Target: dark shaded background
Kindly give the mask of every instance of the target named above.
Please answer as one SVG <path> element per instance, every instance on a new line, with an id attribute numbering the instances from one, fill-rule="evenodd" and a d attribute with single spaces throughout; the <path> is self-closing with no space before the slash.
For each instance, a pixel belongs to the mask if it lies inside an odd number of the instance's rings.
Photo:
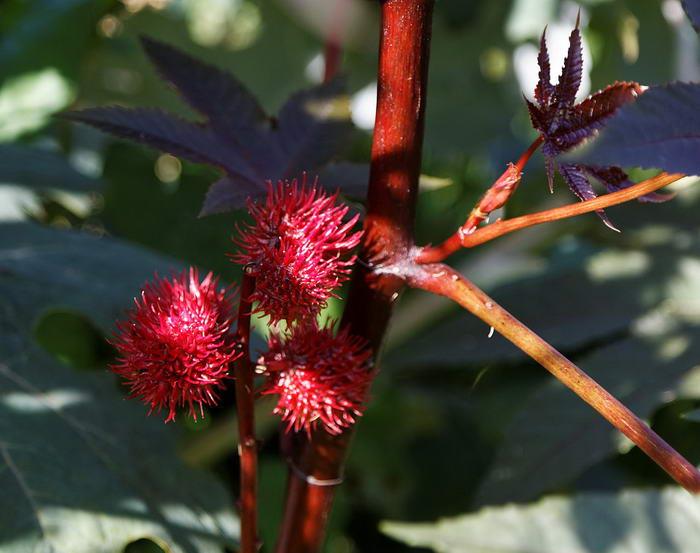
<path id="1" fill-rule="evenodd" d="M 234 72 L 273 113 L 290 93 L 320 78 L 324 3 L 263 0 L 73 0 L 5 1 L 0 4 L 0 296 L 2 324 L 69 367 L 77 389 L 103 369 L 113 353 L 104 339 L 113 320 L 149 273 L 173 263 L 106 248 L 98 269 L 91 249 L 104 242 L 70 240 L 74 254 L 64 256 L 64 234 L 36 234 L 28 223 L 120 240 L 177 261 L 216 271 L 226 280 L 235 281 L 239 273 L 226 257 L 238 213 L 197 219 L 203 195 L 217 173 L 51 117 L 66 108 L 111 104 L 160 107 L 193 116 L 148 65 L 136 39 L 141 33 L 161 39 Z M 400 303 L 387 341 L 383 369 L 373 389 L 373 400 L 361 421 L 333 515 L 327 549 L 329 553 L 409 551 L 408 547 L 380 533 L 382 520 L 423 521 L 473 512 L 481 506 L 531 502 L 555 491 L 571 499 L 593 490 L 613 499 L 621 490 L 669 484 L 667 477 L 635 448 L 630 448 L 595 414 L 497 335 L 488 339 L 489 329 L 441 300 L 410 292 Z M 522 232 L 455 256 L 454 263 L 513 313 L 596 376 L 692 461 L 700 462 L 700 382 L 700 236 L 698 232 L 699 188 L 684 180 L 674 201 L 662 205 L 634 204 L 608 210 L 622 234 L 612 233 L 593 215 Z M 536 68 L 528 65 L 543 27 L 549 23 L 550 51 L 561 50 L 579 8 L 569 1 L 515 0 L 511 2 L 439 0 L 436 6 L 424 158 L 425 187 L 420 197 L 417 233 L 419 243 L 439 241 L 457 227 L 486 187 L 533 139 L 520 87 L 533 87 Z M 698 39 L 674 1 L 580 1 L 591 92 L 616 80 L 636 80 L 644 84 L 700 78 Z M 231 490 L 236 486 L 235 411 L 232 392 L 197 425 L 183 418 L 161 431 L 180 431 L 178 452 L 186 464 L 214 470 Z M 358 124 L 369 122 L 376 57 L 377 12 L 375 3 L 357 0 L 357 20 L 350 20 L 344 62 Z M 265 403 L 260 408 L 262 539 L 273 543 L 284 491 L 285 465 L 279 454 L 277 423 Z M 514 216 L 575 200 L 561 183 L 550 197 L 538 153 L 528 167 L 520 189 L 501 216 Z M 621 541 L 625 532 L 611 536 L 572 507 L 568 522 L 573 533 L 581 532 L 582 551 L 601 552 Z M 11 540 L 32 532 L 18 517 L 5 533 L 0 513 L 0 551 L 14 551 Z M 345 159 L 367 161 L 371 135 L 360 127 Z M 23 428 L 26 412 L 5 401 L 9 414 L 0 442 L 10 441 L 12 424 Z M 13 374 L 21 374 L 12 355 L 29 347 L 9 343 L 8 332 L 1 352 Z M 15 481 L 5 499 L 9 510 L 24 501 Z M 127 553 L 156 547 L 133 539 Z M 86 274 L 84 286 L 69 280 L 72 274 Z M 631 524 L 628 531 L 643 534 L 645 528 Z M 35 385 L 47 382 L 39 370 Z M 341 312 L 336 301 L 327 314 Z"/>

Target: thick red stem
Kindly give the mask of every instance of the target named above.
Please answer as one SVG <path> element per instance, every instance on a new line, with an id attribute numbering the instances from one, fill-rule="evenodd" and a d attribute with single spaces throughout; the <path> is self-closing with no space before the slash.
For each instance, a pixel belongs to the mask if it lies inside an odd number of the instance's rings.
<path id="1" fill-rule="evenodd" d="M 395 300 L 404 282 L 392 275 L 375 275 L 369 267 L 378 248 L 391 259 L 405 258 L 413 243 L 412 235 L 421 159 L 430 36 L 433 0 L 384 0 L 381 4 L 382 17 L 378 77 L 378 101 L 371 157 L 370 179 L 364 228 L 365 233 L 360 256 L 366 262 L 356 266 L 342 325 L 349 325 L 352 333 L 367 339 L 375 354 L 375 364 Z M 342 477 L 342 469 L 352 432 L 348 431 L 338 436 L 331 436 L 320 429 L 309 439 L 303 434 L 294 436 L 290 456 L 290 469 L 284 517 L 276 549 L 277 553 L 317 553 L 322 546 L 326 524 L 336 486 Z"/>
<path id="2" fill-rule="evenodd" d="M 237 337 L 239 346 L 243 348 L 243 354 L 235 363 L 235 388 L 238 417 L 240 472 L 240 497 L 241 553 L 256 553 L 258 549 L 257 526 L 257 445 L 254 426 L 254 369 L 251 363 L 249 350 L 251 309 L 250 299 L 255 287 L 255 279 L 244 271 L 241 287 L 238 315 Z"/>
<path id="3" fill-rule="evenodd" d="M 449 266 L 441 264 L 414 265 L 404 272 L 410 286 L 448 297 L 472 313 L 497 331 L 553 374 L 558 379 L 592 407 L 633 442 L 683 487 L 694 493 L 700 492 L 700 472 L 626 407 L 583 371 L 498 304 L 472 283 Z"/>

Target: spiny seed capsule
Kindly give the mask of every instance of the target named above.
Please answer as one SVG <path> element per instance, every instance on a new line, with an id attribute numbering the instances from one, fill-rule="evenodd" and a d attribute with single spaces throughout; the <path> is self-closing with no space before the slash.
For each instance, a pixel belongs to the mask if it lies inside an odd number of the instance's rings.
<path id="1" fill-rule="evenodd" d="M 247 274 L 255 278 L 256 284 L 255 291 L 250 299 L 257 304 L 256 311 L 269 315 L 273 324 L 283 319 L 289 322 L 314 316 L 323 308 L 336 289 L 347 279 L 355 259 L 350 253 L 360 241 L 361 232 L 351 232 L 359 216 L 346 219 L 349 207 L 337 204 L 338 194 L 329 195 L 315 184 L 307 186 L 305 178 L 300 185 L 296 180 L 289 182 L 279 182 L 275 187 L 270 183 L 267 197 L 264 202 L 248 202 L 248 210 L 254 222 L 239 229 L 239 236 L 234 241 L 241 250 L 232 256 L 233 261 L 244 266 Z"/>
<path id="2" fill-rule="evenodd" d="M 310 432 L 319 423 L 329 434 L 339 434 L 346 428 L 352 425 L 362 413 L 371 376 L 370 363 L 371 353 L 363 339 L 349 334 L 346 327 L 334 335 L 333 322 L 321 328 L 315 322 L 294 326 L 286 337 L 272 334 L 269 340 L 269 350 L 258 361 L 259 368 L 268 379 L 262 394 L 278 396 L 278 402 L 274 410 L 287 424 L 287 430 Z"/>
<path id="3" fill-rule="evenodd" d="M 197 270 L 191 268 L 170 280 L 157 277 L 145 286 L 125 320 L 117 323 L 117 332 L 112 342 L 119 354 L 111 369 L 125 380 L 133 397 L 138 397 L 151 407 L 149 413 L 167 411 L 166 422 L 174 420 L 177 408 L 186 407 L 196 421 L 198 412 L 202 415 L 204 406 L 215 405 L 218 391 L 229 374 L 229 364 L 241 355 L 230 330 L 232 315 L 232 306 L 226 291 L 218 288 L 218 280 L 210 273 L 200 282 Z"/>

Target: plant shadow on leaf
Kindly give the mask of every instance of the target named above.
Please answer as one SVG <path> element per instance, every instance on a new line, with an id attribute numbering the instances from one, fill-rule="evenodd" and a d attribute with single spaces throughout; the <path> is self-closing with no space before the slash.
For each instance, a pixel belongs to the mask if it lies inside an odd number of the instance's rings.
<path id="1" fill-rule="evenodd" d="M 627 490 L 619 494 L 605 493 L 587 493 L 548 497 L 536 503 L 523 506 L 513 505 L 483 509 L 475 513 L 431 523 L 416 524 L 387 522 L 382 524 L 383 532 L 412 546 L 424 546 L 443 553 L 467 553 L 519 551 L 536 551 L 540 553 L 597 553 L 603 551 L 612 551 L 644 553 L 691 553 L 696 547 L 700 504 L 697 499 L 681 489 L 668 487 L 658 490 Z"/>
<path id="2" fill-rule="evenodd" d="M 549 264 L 540 274 L 496 287 L 492 292 L 497 301 L 564 352 L 642 417 L 647 417 L 677 397 L 697 397 L 697 388 L 684 392 L 684 384 L 700 356 L 700 301 L 700 249 L 696 229 L 697 195 L 682 193 L 675 202 L 657 206 L 628 205 L 615 216 L 623 223 L 623 234 L 612 237 L 592 233 L 590 241 L 566 240 L 549 255 Z M 567 492 L 578 489 L 577 478 L 591 468 L 612 459 L 625 459 L 623 477 L 611 479 L 605 491 L 642 482 L 669 483 L 665 475 L 637 450 L 621 449 L 619 434 L 588 406 L 498 335 L 487 339 L 487 328 L 471 316 L 453 311 L 422 334 L 400 344 L 387 354 L 387 376 L 400 389 L 434 395 L 443 406 L 448 398 L 463 403 L 480 432 L 474 432 L 488 467 L 480 472 L 478 489 L 464 487 L 463 511 L 480 505 L 532 500 L 547 492 Z M 663 429 L 661 433 L 693 460 L 700 460 L 694 449 L 683 450 L 682 444 L 689 441 L 679 430 Z M 630 464 L 631 457 L 639 458 L 639 468 Z M 446 508 L 432 516 L 455 512 Z M 533 375 L 530 382 L 521 379 L 527 374 Z M 400 516 L 413 518 L 411 512 Z"/>
<path id="3" fill-rule="evenodd" d="M 0 324 L 2 328 L 0 376 L 0 442 L 1 486 L 9 492 L 0 496 L 0 510 L 5 518 L 0 529 L 0 543 L 23 543 L 27 548 L 48 547 L 60 552 L 89 553 L 98 549 L 117 553 L 139 536 L 152 536 L 167 544 L 173 553 L 218 552 L 222 544 L 236 542 L 237 526 L 228 494 L 210 475 L 186 468 L 176 455 L 174 428 L 164 426 L 161 420 L 146 418 L 146 409 L 135 400 L 125 400 L 115 391 L 114 378 L 102 371 L 76 371 L 60 364 L 37 346 L 32 333 L 48 309 L 55 309 L 38 326 L 45 345 L 58 340 L 56 324 L 63 318 L 65 331 L 86 330 L 86 321 L 59 314 L 81 312 L 89 316 L 87 335 L 94 337 L 95 327 L 108 334 L 116 318 L 155 269 L 165 273 L 179 265 L 173 261 L 106 238 L 24 224 L 0 225 Z"/>
<path id="4" fill-rule="evenodd" d="M 123 553 L 168 553 L 167 548 L 162 547 L 153 540 L 148 538 L 141 538 L 130 543 L 123 549 Z"/>
<path id="5" fill-rule="evenodd" d="M 77 369 L 95 369 L 106 364 L 112 358 L 113 350 L 105 340 L 101 332 L 83 315 L 67 311 L 54 310 L 44 313 L 35 326 L 34 333 L 37 343 L 62 363 Z"/>

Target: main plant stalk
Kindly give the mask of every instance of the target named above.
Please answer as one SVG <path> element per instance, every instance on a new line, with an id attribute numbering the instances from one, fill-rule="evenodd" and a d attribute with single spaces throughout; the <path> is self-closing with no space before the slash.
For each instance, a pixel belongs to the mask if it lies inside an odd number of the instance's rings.
<path id="1" fill-rule="evenodd" d="M 370 178 L 362 248 L 353 278 L 342 325 L 349 325 L 352 333 L 366 338 L 375 354 L 375 365 L 395 300 L 404 282 L 395 276 L 373 274 L 372 264 L 378 251 L 389 260 L 405 258 L 413 243 L 413 225 L 421 162 L 433 0 L 384 0 L 381 4 L 381 28 L 379 57 L 377 109 L 371 156 Z M 277 553 L 315 553 L 321 550 L 336 486 L 342 481 L 343 466 L 351 435 L 349 430 L 337 437 L 320 430 L 308 438 L 304 435 L 295 435 L 291 441 L 288 461 L 290 468 L 284 516 L 276 549 Z"/>

